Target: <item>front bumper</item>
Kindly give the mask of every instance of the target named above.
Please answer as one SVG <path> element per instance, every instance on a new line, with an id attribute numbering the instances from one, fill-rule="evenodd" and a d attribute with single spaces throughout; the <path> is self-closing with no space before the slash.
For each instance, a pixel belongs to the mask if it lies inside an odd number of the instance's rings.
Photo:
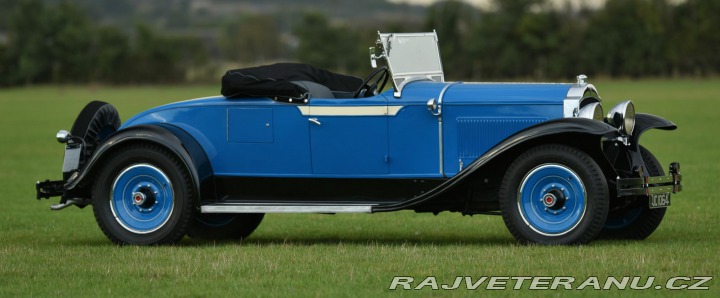
<path id="1" fill-rule="evenodd" d="M 56 180 L 54 181 L 46 180 L 44 181 L 40 181 L 36 182 L 36 199 L 40 200 L 42 198 L 49 199 L 50 197 L 63 196 L 65 189 L 64 190 L 65 180 Z"/>
<path id="2" fill-rule="evenodd" d="M 635 170 L 639 177 L 631 178 L 616 178 L 617 186 L 617 197 L 634 196 L 651 196 L 653 195 L 675 193 L 682 191 L 682 176 L 680 173 L 680 164 L 674 161 L 669 168 L 669 175 L 663 176 L 648 176 L 644 175 L 644 171 L 641 166 Z"/>
<path id="3" fill-rule="evenodd" d="M 51 210 L 60 210 L 75 205 L 82 208 L 91 202 L 89 199 L 79 198 L 78 194 L 67 190 L 65 187 L 67 183 L 76 177 L 84 147 L 82 141 L 69 135 L 66 131 L 60 131 L 57 135 L 58 142 L 66 143 L 62 169 L 63 176 L 63 180 L 53 180 L 37 181 L 35 186 L 36 188 L 36 199 L 40 200 L 43 198 L 47 199 L 59 196 L 61 197 L 60 203 L 51 205 Z"/>

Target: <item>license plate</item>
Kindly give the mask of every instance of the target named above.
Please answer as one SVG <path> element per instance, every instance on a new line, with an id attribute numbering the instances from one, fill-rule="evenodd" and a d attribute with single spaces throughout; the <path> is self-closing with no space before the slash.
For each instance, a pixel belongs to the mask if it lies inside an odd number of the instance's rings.
<path id="1" fill-rule="evenodd" d="M 77 170 L 79 166 L 80 155 L 82 151 L 82 146 L 76 146 L 78 147 L 66 148 L 64 158 L 62 171 L 64 173 L 72 171 Z"/>
<path id="2" fill-rule="evenodd" d="M 660 193 L 658 194 L 651 194 L 649 197 L 649 208 L 664 208 L 670 206 L 670 193 Z"/>

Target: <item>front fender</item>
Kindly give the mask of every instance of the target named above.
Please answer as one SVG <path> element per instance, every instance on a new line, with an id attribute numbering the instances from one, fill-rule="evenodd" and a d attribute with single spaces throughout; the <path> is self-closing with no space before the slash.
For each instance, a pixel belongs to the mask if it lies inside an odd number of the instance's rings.
<path id="1" fill-rule="evenodd" d="M 659 116 L 648 114 L 637 114 L 635 118 L 635 127 L 632 135 L 627 138 L 626 144 L 621 145 L 615 144 L 618 140 L 607 140 L 604 152 L 610 162 L 622 177 L 633 177 L 638 173 L 634 173 L 634 169 L 639 166 L 647 170 L 647 168 L 640 153 L 640 137 L 646 132 L 651 129 L 674 130 L 678 127 L 674 123 Z"/>
<path id="2" fill-rule="evenodd" d="M 631 144 L 639 144 L 639 139 L 642 134 L 648 130 L 653 129 L 670 130 L 674 130 L 678 127 L 672 122 L 656 115 L 638 113 L 635 117 L 635 126 L 633 134 L 630 139 Z"/>
<path id="3" fill-rule="evenodd" d="M 521 151 L 534 145 L 540 143 L 557 142 L 569 144 L 592 150 L 591 155 L 602 156 L 601 140 L 608 135 L 617 133 L 617 129 L 603 122 L 582 118 L 562 118 L 541 123 L 521 131 L 507 138 L 492 148 L 473 162 L 452 178 L 424 194 L 414 198 L 397 204 L 373 207 L 373 212 L 401 210 L 436 198 L 491 162 L 501 157 L 513 156 L 512 151 Z M 598 161 L 603 170 L 610 169 L 609 163 L 604 159 Z"/>
<path id="4" fill-rule="evenodd" d="M 71 177 L 65 185 L 66 191 L 78 188 L 90 181 L 93 173 L 102 166 L 102 160 L 114 150 L 131 143 L 138 142 L 147 142 L 156 144 L 168 150 L 178 157 L 190 174 L 194 188 L 197 194 L 198 202 L 201 196 L 213 196 L 214 188 L 207 183 L 212 183 L 212 169 L 208 159 L 201 146 L 188 134 L 179 128 L 172 125 L 159 123 L 133 126 L 117 132 L 102 143 L 79 172 Z"/>

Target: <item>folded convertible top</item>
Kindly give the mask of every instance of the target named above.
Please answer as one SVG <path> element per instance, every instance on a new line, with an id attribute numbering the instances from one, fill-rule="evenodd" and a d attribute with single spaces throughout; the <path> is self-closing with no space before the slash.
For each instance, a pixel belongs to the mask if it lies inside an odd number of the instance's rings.
<path id="1" fill-rule="evenodd" d="M 257 97 L 264 98 L 268 97 L 278 101 L 297 102 L 304 102 L 308 99 L 309 91 L 305 88 L 291 81 L 311 81 L 325 86 L 334 91 L 355 92 L 362 83 L 362 79 L 352 76 L 339 74 L 305 64 L 295 63 L 279 63 L 270 65 L 249 68 L 229 70 L 222 78 L 221 94 L 228 98 L 252 98 Z"/>

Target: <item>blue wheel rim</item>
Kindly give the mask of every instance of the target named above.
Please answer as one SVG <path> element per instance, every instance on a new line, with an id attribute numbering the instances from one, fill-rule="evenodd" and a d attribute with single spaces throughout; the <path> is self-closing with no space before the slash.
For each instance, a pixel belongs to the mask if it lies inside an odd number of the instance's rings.
<path id="1" fill-rule="evenodd" d="M 576 228 L 585 215 L 587 203 L 587 196 L 585 188 L 579 176 L 573 171 L 567 167 L 559 164 L 544 164 L 535 168 L 525 176 L 519 186 L 518 199 L 518 207 L 523 220 L 535 232 L 548 236 L 558 236 L 566 234 Z"/>
<path id="2" fill-rule="evenodd" d="M 116 178 L 111 189 L 110 204 L 113 215 L 119 224 L 125 229 L 133 233 L 140 234 L 152 233 L 165 225 L 168 221 L 172 213 L 174 205 L 174 194 L 170 180 L 164 172 L 156 167 L 149 164 L 137 164 L 124 169 Z"/>

